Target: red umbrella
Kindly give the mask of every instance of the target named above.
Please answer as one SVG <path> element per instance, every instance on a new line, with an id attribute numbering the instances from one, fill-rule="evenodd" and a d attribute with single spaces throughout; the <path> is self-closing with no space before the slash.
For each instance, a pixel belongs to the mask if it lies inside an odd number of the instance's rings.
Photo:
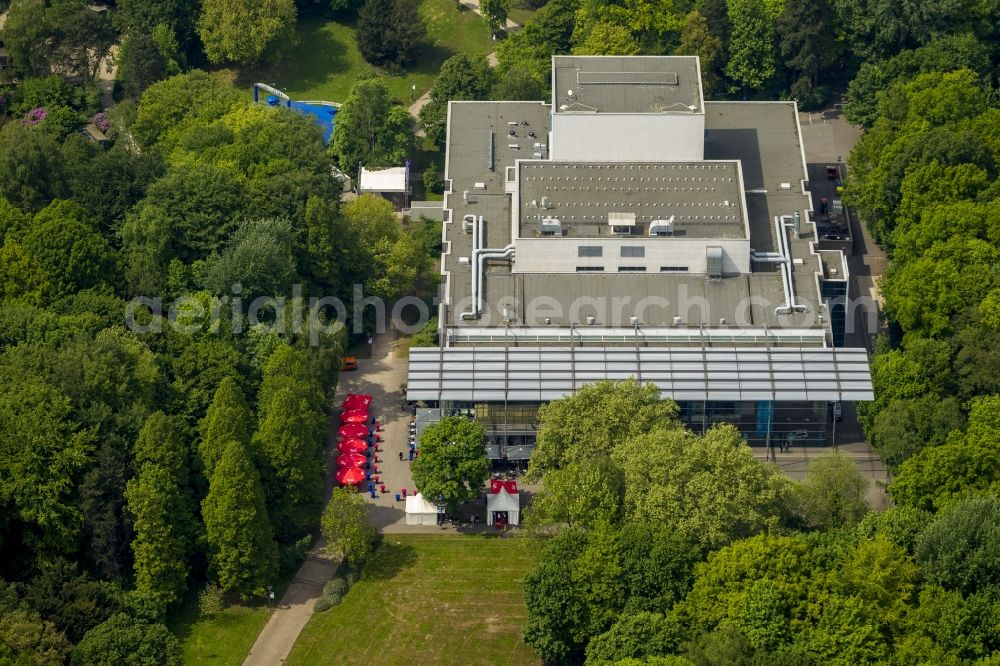
<path id="1" fill-rule="evenodd" d="M 364 466 L 368 459 L 363 455 L 356 453 L 346 453 L 337 457 L 336 460 L 337 465 L 342 468 L 355 467 L 359 468 Z"/>
<path id="2" fill-rule="evenodd" d="M 370 416 L 367 411 L 359 410 L 352 410 L 341 412 L 340 419 L 343 423 L 348 423 L 367 424 L 370 419 Z"/>
<path id="3" fill-rule="evenodd" d="M 367 426 L 360 424 L 347 424 L 339 427 L 339 434 L 344 438 L 358 438 L 362 439 L 367 438 L 369 434 L 369 430 Z"/>
<path id="4" fill-rule="evenodd" d="M 337 471 L 335 477 L 338 482 L 342 485 L 357 485 L 364 482 L 366 477 L 364 471 L 355 467 L 346 467 Z"/>
<path id="5" fill-rule="evenodd" d="M 343 410 L 366 410 L 372 401 L 372 396 L 367 394 L 348 394 L 345 398 L 343 405 Z"/>
<path id="6" fill-rule="evenodd" d="M 338 445 L 338 450 L 342 453 L 353 453 L 364 454 L 367 449 L 367 444 L 364 440 L 358 439 L 344 439 Z"/>

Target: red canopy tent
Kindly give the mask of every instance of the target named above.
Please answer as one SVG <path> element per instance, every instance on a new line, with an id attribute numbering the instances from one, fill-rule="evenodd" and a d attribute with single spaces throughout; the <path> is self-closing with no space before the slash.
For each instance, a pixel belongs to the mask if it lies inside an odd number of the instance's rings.
<path id="1" fill-rule="evenodd" d="M 366 479 L 364 471 L 355 467 L 346 467 L 337 471 L 335 477 L 338 482 L 342 485 L 357 485 L 363 483 Z"/>
<path id="2" fill-rule="evenodd" d="M 348 394 L 345 398 L 343 405 L 344 410 L 366 410 L 372 401 L 372 396 L 368 394 Z"/>
<path id="3" fill-rule="evenodd" d="M 364 466 L 368 459 L 363 455 L 356 453 L 345 453 L 337 457 L 336 460 L 337 465 L 342 468 L 353 467 L 359 468 Z"/>
<path id="4" fill-rule="evenodd" d="M 342 438 L 358 438 L 363 439 L 368 437 L 369 433 L 369 428 L 362 424 L 347 424 L 339 427 L 339 433 Z"/>
<path id="5" fill-rule="evenodd" d="M 367 411 L 361 410 L 350 410 L 341 412 L 340 419 L 343 423 L 367 424 L 370 419 L 370 416 Z"/>
<path id="6" fill-rule="evenodd" d="M 344 439 L 338 445 L 338 450 L 342 453 L 350 453 L 365 454 L 368 444 L 363 440 L 359 439 Z"/>

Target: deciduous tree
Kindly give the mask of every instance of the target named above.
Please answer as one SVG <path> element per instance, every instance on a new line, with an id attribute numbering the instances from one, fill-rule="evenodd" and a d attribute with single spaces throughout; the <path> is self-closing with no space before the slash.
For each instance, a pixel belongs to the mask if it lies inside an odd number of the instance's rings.
<path id="1" fill-rule="evenodd" d="M 796 488 L 798 509 L 806 522 L 814 528 L 828 530 L 852 527 L 861 521 L 868 509 L 865 500 L 869 483 L 852 459 L 842 454 L 836 453 L 811 460 L 805 479 Z"/>
<path id="2" fill-rule="evenodd" d="M 249 447 L 254 426 L 254 419 L 243 392 L 234 377 L 228 376 L 222 379 L 199 426 L 200 441 L 198 451 L 203 472 L 207 480 L 212 478 L 215 468 L 229 443 L 236 440 L 245 447 Z"/>
<path id="3" fill-rule="evenodd" d="M 491 34 L 495 36 L 505 30 L 510 7 L 509 0 L 482 0 L 481 4 L 481 8 L 486 20 L 486 22 Z"/>
<path id="4" fill-rule="evenodd" d="M 444 143 L 447 127 L 447 114 L 449 101 L 482 100 L 488 99 L 494 79 L 493 71 L 484 59 L 475 59 L 463 54 L 457 54 L 444 62 L 430 92 L 430 101 L 420 110 L 419 119 L 421 125 L 428 137 L 440 145 Z"/>
<path id="5" fill-rule="evenodd" d="M 625 474 L 625 513 L 629 520 L 667 525 L 706 550 L 712 550 L 732 541 L 776 527 L 780 524 L 790 492 L 789 482 L 774 466 L 757 461 L 737 430 L 732 425 L 720 425 L 699 436 L 678 428 L 659 429 L 620 443 L 612 454 L 612 458 Z"/>
<path id="6" fill-rule="evenodd" d="M 118 613 L 88 632 L 80 643 L 74 648 L 71 661 L 74 665 L 85 666 L 98 666 L 114 663 L 142 666 L 151 666 L 155 664 L 166 666 L 180 666 L 182 662 L 181 649 L 178 641 L 163 624 L 146 622 L 123 613 Z"/>
<path id="7" fill-rule="evenodd" d="M 452 510 L 462 502 L 479 497 L 483 491 L 483 485 L 490 473 L 485 451 L 486 436 L 483 424 L 461 417 L 447 417 L 425 429 L 421 437 L 419 455 L 412 464 L 413 479 L 417 487 L 429 502 L 446 504 Z"/>
<path id="8" fill-rule="evenodd" d="M 236 62 L 242 64 L 254 64 L 265 58 L 282 54 L 295 44 L 296 7 L 294 0 L 204 0 L 198 23 L 198 31 L 208 57 L 212 62 Z"/>
<path id="9" fill-rule="evenodd" d="M 272 534 L 259 477 L 242 444 L 233 440 L 226 446 L 211 478 L 208 495 L 202 504 L 202 514 L 205 525 L 211 570 L 223 589 L 240 593 L 244 597 L 263 594 L 266 587 L 274 582 L 277 571 L 277 550 Z"/>
<path id="10" fill-rule="evenodd" d="M 586 385 L 570 397 L 550 402 L 542 407 L 539 414 L 540 426 L 528 473 L 529 478 L 540 479 L 545 472 L 567 464 L 610 455 L 616 446 L 647 433 L 655 427 L 679 426 L 677 405 L 673 401 L 660 399 L 658 389 L 652 384 L 643 386 L 633 379 L 620 382 L 604 382 Z"/>
<path id="11" fill-rule="evenodd" d="M 377 539 L 377 534 L 368 514 L 368 501 L 353 488 L 342 487 L 334 489 L 323 513 L 321 521 L 321 531 L 325 544 L 325 552 L 331 557 L 351 563 L 360 563 L 367 559 Z"/>
<path id="12" fill-rule="evenodd" d="M 776 71 L 773 22 L 767 17 L 764 0 L 728 0 L 728 16 L 732 26 L 728 49 L 729 55 L 726 71 L 727 76 L 745 89 L 758 89 L 764 86 L 774 75 Z"/>
<path id="13" fill-rule="evenodd" d="M 323 478 L 322 452 L 324 435 L 322 423 L 301 390 L 285 388 L 275 392 L 261 407 L 259 424 L 252 440 L 253 450 L 258 451 L 264 465 L 264 487 L 269 509 L 278 538 L 287 541 L 300 537 L 314 527 L 322 506 Z"/>
<path id="14" fill-rule="evenodd" d="M 125 493 L 135 532 L 131 546 L 135 556 L 136 590 L 148 596 L 165 608 L 179 599 L 185 590 L 188 573 L 187 555 L 193 535 L 191 505 L 185 489 L 181 488 L 170 471 L 154 463 L 145 463 L 138 475 L 129 481 Z"/>

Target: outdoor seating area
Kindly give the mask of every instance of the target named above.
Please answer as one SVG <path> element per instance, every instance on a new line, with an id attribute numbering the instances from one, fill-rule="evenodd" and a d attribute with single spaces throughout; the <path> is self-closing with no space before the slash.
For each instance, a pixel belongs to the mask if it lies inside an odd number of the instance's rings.
<path id="1" fill-rule="evenodd" d="M 373 499 L 377 496 L 376 485 L 380 486 L 380 491 L 386 494 L 385 484 L 380 484 L 379 455 L 381 438 L 379 434 L 380 426 L 376 418 L 368 412 L 373 396 L 365 394 L 347 394 L 339 414 L 339 419 L 342 424 L 338 431 L 341 439 L 337 446 L 338 455 L 335 461 L 338 468 L 334 478 L 343 486 L 360 486 L 367 481 L 367 491 Z"/>

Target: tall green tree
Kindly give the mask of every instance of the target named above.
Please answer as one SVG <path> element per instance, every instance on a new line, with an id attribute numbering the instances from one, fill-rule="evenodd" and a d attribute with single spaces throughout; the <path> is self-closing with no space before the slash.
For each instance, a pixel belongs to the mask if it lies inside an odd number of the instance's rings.
<path id="1" fill-rule="evenodd" d="M 767 15 L 764 0 L 728 0 L 728 16 L 732 26 L 728 47 L 728 62 L 726 68 L 727 76 L 746 90 L 755 90 L 763 87 L 776 73 L 776 65 L 774 25 Z"/>
<path id="2" fill-rule="evenodd" d="M 463 502 L 480 496 L 483 491 L 483 486 L 489 475 L 489 467 L 485 451 L 486 435 L 484 425 L 462 417 L 447 417 L 425 429 L 421 436 L 419 456 L 414 460 L 411 467 L 415 484 L 429 502 L 446 504 L 451 510 Z"/>
<path id="3" fill-rule="evenodd" d="M 290 220 L 281 218 L 246 220 L 230 236 L 223 251 L 208 256 L 203 271 L 204 286 L 215 294 L 222 295 L 229 293 L 233 285 L 239 284 L 242 288 L 241 294 L 248 302 L 259 296 L 287 296 L 296 277 L 295 242 L 294 232 Z"/>
<path id="4" fill-rule="evenodd" d="M 179 487 L 173 473 L 155 463 L 145 463 L 138 475 L 129 481 L 125 493 L 128 504 L 128 512 L 132 515 L 135 535 L 131 545 L 135 558 L 136 590 L 146 595 L 165 608 L 177 601 L 185 591 L 188 573 L 187 556 L 193 534 L 192 525 L 191 504 L 184 488 Z"/>
<path id="5" fill-rule="evenodd" d="M 202 504 L 202 512 L 209 549 L 209 562 L 212 573 L 224 590 L 236 592 L 245 597 L 263 594 L 267 586 L 273 583 L 277 574 L 277 550 L 268 516 L 259 476 L 242 444 L 232 440 L 225 448 L 210 481 L 208 494 Z"/>
<path id="6" fill-rule="evenodd" d="M 19 0 L 10 8 L 2 30 L 0 30 L 0 41 L 3 41 L 15 66 L 20 71 L 29 76 L 43 76 L 49 72 L 49 61 L 51 54 L 44 43 L 48 36 L 45 22 L 46 6 L 44 0 Z"/>
<path id="7" fill-rule="evenodd" d="M 407 110 L 390 99 L 388 90 L 379 79 L 364 79 L 354 84 L 337 117 L 338 132 L 334 134 L 330 150 L 340 169 L 347 173 L 358 174 L 359 165 L 375 168 L 401 165 L 408 156 L 412 155 L 415 143 L 413 131 L 413 120 Z"/>
<path id="8" fill-rule="evenodd" d="M 568 464 L 562 468 L 549 471 L 543 477 L 543 488 L 533 498 L 524 521 L 533 528 L 546 528 L 551 526 L 560 529 L 564 526 L 592 528 L 602 524 L 612 525 L 617 523 L 621 515 L 624 491 L 624 481 L 621 471 L 608 458 L 596 458 Z"/>
<path id="9" fill-rule="evenodd" d="M 509 0 L 483 0 L 481 3 L 481 8 L 486 20 L 487 26 L 494 37 L 504 31 L 506 27 L 510 6 Z"/>
<path id="10" fill-rule="evenodd" d="M 228 376 L 223 378 L 215 392 L 204 417 L 199 424 L 200 441 L 198 451 L 203 473 L 207 479 L 211 479 L 218 463 L 230 442 L 235 441 L 249 448 L 254 427 L 254 419 L 243 392 L 234 377 Z"/>
<path id="11" fill-rule="evenodd" d="M 710 31 L 708 21 L 698 10 L 688 13 L 680 35 L 680 43 L 675 51 L 676 55 L 698 56 L 704 90 L 707 94 L 719 89 L 721 69 L 725 55 L 724 44 L 721 38 Z"/>
<path id="12" fill-rule="evenodd" d="M 828 0 L 808 0 L 801 2 L 784 3 L 784 9 L 778 18 L 776 29 L 780 42 L 780 51 L 786 67 L 793 72 L 793 81 L 790 94 L 805 103 L 819 82 L 820 74 L 838 59 L 839 53 L 837 38 L 838 30 L 832 23 L 836 16 L 832 6 Z"/>
<path id="13" fill-rule="evenodd" d="M 258 451 L 264 464 L 264 486 L 268 501 L 268 511 L 280 539 L 288 540 L 302 536 L 314 527 L 322 506 L 323 480 L 323 449 L 324 433 L 322 421 L 311 408 L 308 398 L 303 396 L 301 390 L 281 389 L 261 405 L 259 424 L 252 441 L 254 450 Z"/>
<path id="14" fill-rule="evenodd" d="M 968 595 L 981 590 L 995 589 L 1000 582 L 1000 572 L 995 565 L 1000 555 L 1000 501 L 995 494 L 959 500 L 941 512 L 927 527 L 917 542 L 915 555 L 923 573 L 931 582 Z"/>
<path id="15" fill-rule="evenodd" d="M 294 0 L 204 0 L 198 23 L 198 32 L 209 60 L 213 62 L 234 62 L 247 65 L 284 53 L 295 44 L 296 7 Z"/>
<path id="16" fill-rule="evenodd" d="M 417 3 L 413 0 L 365 0 L 358 14 L 356 38 L 360 52 L 366 61 L 378 66 L 402 67 L 411 63 L 426 40 L 426 29 L 419 13 Z"/>
<path id="17" fill-rule="evenodd" d="M 155 411 L 147 417 L 138 435 L 133 448 L 136 471 L 149 462 L 167 471 L 178 487 L 183 488 L 188 484 L 191 464 L 189 447 L 185 439 L 182 425 L 176 417 L 168 415 L 161 411 Z"/>
<path id="18" fill-rule="evenodd" d="M 321 533 L 325 542 L 325 551 L 329 556 L 350 563 L 362 563 L 370 553 L 377 538 L 377 532 L 370 520 L 368 509 L 368 501 L 353 488 L 340 487 L 333 490 L 321 519 Z"/>

